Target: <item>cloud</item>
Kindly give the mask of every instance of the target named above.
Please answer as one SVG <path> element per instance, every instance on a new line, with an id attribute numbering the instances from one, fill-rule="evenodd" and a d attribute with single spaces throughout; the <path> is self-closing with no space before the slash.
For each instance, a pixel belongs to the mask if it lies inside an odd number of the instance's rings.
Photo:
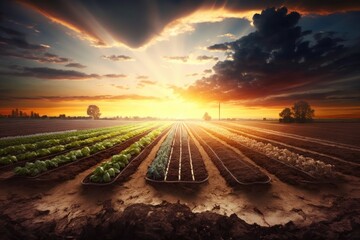
<path id="1" fill-rule="evenodd" d="M 68 63 L 70 64 L 66 64 L 65 67 L 69 67 L 78 68 L 83 69 L 81 68 L 86 68 L 86 66 L 79 63 Z"/>
<path id="2" fill-rule="evenodd" d="M 84 96 L 47 96 L 25 97 L 0 97 L 0 99 L 8 101 L 18 100 L 25 101 L 42 101 L 57 102 L 78 101 L 98 101 L 119 100 L 161 100 L 160 98 L 152 96 L 148 96 L 135 94 L 127 94 L 123 95 L 106 95 Z"/>
<path id="3" fill-rule="evenodd" d="M 113 61 L 134 61 L 134 59 L 129 56 L 123 55 L 115 55 L 105 56 L 106 55 L 102 56 L 105 60 L 106 59 Z"/>
<path id="4" fill-rule="evenodd" d="M 170 62 L 175 62 L 186 63 L 188 61 L 189 57 L 190 56 L 164 56 L 163 58 L 169 61 Z"/>
<path id="5" fill-rule="evenodd" d="M 139 79 L 148 79 L 149 77 L 145 75 L 140 75 L 135 78 Z"/>
<path id="6" fill-rule="evenodd" d="M 231 45 L 230 47 L 229 43 L 221 43 L 219 44 L 215 44 L 211 46 L 207 47 L 207 50 L 214 51 L 227 51 L 231 49 Z"/>
<path id="7" fill-rule="evenodd" d="M 103 77 L 112 78 L 125 78 L 128 76 L 124 74 L 106 74 L 102 76 L 105 76 Z"/>
<path id="8" fill-rule="evenodd" d="M 197 73 L 191 73 L 193 74 L 188 74 L 185 76 L 190 77 L 194 77 L 200 75 Z"/>
<path id="9" fill-rule="evenodd" d="M 9 36 L 21 38 L 25 38 L 25 34 L 16 30 L 2 26 L 0 26 L 0 32 L 4 34 L 7 34 Z"/>
<path id="10" fill-rule="evenodd" d="M 129 90 L 130 88 L 127 86 L 119 85 L 111 84 L 111 86 L 112 86 L 119 89 L 125 90 Z"/>
<path id="11" fill-rule="evenodd" d="M 227 34 L 223 34 L 216 37 L 223 38 L 228 38 L 234 40 L 236 39 L 236 36 L 234 34 L 230 33 L 225 33 Z"/>
<path id="12" fill-rule="evenodd" d="M 31 52 L 26 50 L 24 51 L 17 51 L 5 49 L 2 51 L 0 51 L 0 55 L 10 57 L 20 58 L 29 60 L 33 60 L 42 63 L 46 63 L 63 64 L 71 61 L 71 59 L 63 57 L 58 56 L 58 55 L 46 52 L 36 52 L 38 51 Z"/>
<path id="13" fill-rule="evenodd" d="M 276 0 L 271 2 L 260 0 L 245 1 L 247 0 L 229 1 L 222 0 L 218 1 L 210 1 L 202 0 L 194 1 L 190 0 L 170 1 L 157 0 L 150 3 L 147 1 L 128 1 L 124 4 L 118 1 L 97 1 L 89 3 L 85 1 L 73 1 L 70 3 L 66 1 L 40 1 L 20 0 L 27 6 L 37 11 L 51 20 L 75 32 L 83 38 L 98 46 L 109 46 L 120 43 L 133 48 L 138 48 L 149 42 L 154 38 L 160 37 L 164 38 L 164 35 L 173 36 L 183 32 L 187 32 L 194 21 L 201 22 L 205 22 L 200 18 L 208 20 L 201 12 L 209 9 L 220 12 L 217 16 L 211 16 L 215 19 L 223 18 L 224 12 L 233 13 L 251 11 L 258 11 L 271 5 L 276 7 L 285 6 L 292 10 L 297 10 L 303 13 L 327 13 L 354 10 L 360 10 L 360 2 L 356 0 L 341 1 L 335 0 L 306 0 L 302 1 L 294 0 Z M 195 17 L 185 20 L 181 20 L 196 13 L 200 13 Z M 106 26 L 105 30 L 102 26 Z M 167 30 L 168 34 L 164 34 Z"/>
<path id="14" fill-rule="evenodd" d="M 313 33 L 298 26 L 300 14 L 296 12 L 288 12 L 285 7 L 277 9 L 269 8 L 254 16 L 253 21 L 256 31 L 242 37 L 236 41 L 217 44 L 209 48 L 227 50 L 229 56 L 226 60 L 217 62 L 213 68 L 214 74 L 208 77 L 200 79 L 186 89 L 173 89 L 179 94 L 189 98 L 208 101 L 243 101 L 254 105 L 264 100 L 276 99 L 270 96 L 286 96 L 285 99 L 294 99 L 300 97 L 308 97 L 304 95 L 289 95 L 289 93 L 295 93 L 326 89 L 338 90 L 342 89 L 343 93 L 359 86 L 357 82 L 360 71 L 359 67 L 360 45 L 344 46 L 344 39 L 338 37 L 336 33 L 323 32 Z M 350 78 L 348 86 L 344 89 L 344 82 L 336 83 L 336 80 Z M 324 99 L 333 91 L 316 96 Z"/>
<path id="15" fill-rule="evenodd" d="M 200 61 L 207 61 L 212 60 L 217 61 L 218 59 L 218 57 L 211 56 L 201 55 L 202 56 L 198 56 L 196 59 Z"/>
<path id="16" fill-rule="evenodd" d="M 208 74 L 212 73 L 212 69 L 205 69 L 203 72 L 206 74 Z"/>
<path id="17" fill-rule="evenodd" d="M 35 78 L 51 80 L 86 80 L 90 79 L 111 78 L 124 78 L 128 76 L 124 74 L 106 74 L 102 75 L 98 74 L 89 74 L 82 72 L 71 70 L 67 70 L 59 69 L 44 67 L 25 67 L 14 65 L 7 68 L 10 70 L 4 70 L 0 71 L 0 75 L 11 76 L 23 77 L 28 78 Z"/>
<path id="18" fill-rule="evenodd" d="M 142 80 L 138 82 L 137 87 L 138 88 L 142 88 L 146 86 L 147 85 L 156 85 L 157 83 L 156 81 L 146 80 Z"/>
<path id="19" fill-rule="evenodd" d="M 64 57 L 59 56 L 55 54 L 47 52 L 46 50 L 49 49 L 49 46 L 42 44 L 37 44 L 29 43 L 26 39 L 26 34 L 16 30 L 2 26 L 0 25 L 0 56 L 19 58 L 29 60 L 33 60 L 37 62 L 43 63 L 47 63 L 62 64 L 67 63 L 71 61 L 71 59 Z"/>
<path id="20" fill-rule="evenodd" d="M 124 74 L 106 74 L 102 75 L 98 74 L 89 74 L 82 72 L 72 70 L 68 70 L 58 69 L 46 67 L 25 67 L 14 65 L 8 67 L 8 70 L 4 70 L 0 71 L 0 75 L 11 76 L 15 76 L 29 78 L 35 78 L 53 80 L 86 80 L 90 79 L 111 78 L 124 78 L 128 76 Z"/>
<path id="21" fill-rule="evenodd" d="M 67 70 L 57 69 L 45 67 L 25 67 L 13 66 L 10 70 L 6 71 L 2 71 L 1 70 L 0 75 L 17 76 L 24 77 L 32 77 L 41 79 L 58 80 L 64 79 L 77 80 L 84 80 L 89 79 L 100 78 L 101 76 L 97 74 L 87 74 L 82 72 L 71 70 Z"/>
<path id="22" fill-rule="evenodd" d="M 26 38 L 25 34 L 19 31 L 2 26 L 0 26 L 0 37 L 1 49 L 11 49 L 16 48 L 30 50 L 45 50 L 49 48 L 49 46 L 44 44 L 37 44 L 29 43 Z"/>
<path id="23" fill-rule="evenodd" d="M 196 56 L 190 55 L 188 56 L 165 56 L 163 57 L 166 61 L 174 63 L 193 64 L 202 64 L 211 61 L 217 61 L 218 59 L 218 57 L 204 55 Z"/>
<path id="24" fill-rule="evenodd" d="M 140 82 L 141 84 L 150 85 L 156 85 L 157 82 L 156 81 L 146 80 L 141 80 Z"/>

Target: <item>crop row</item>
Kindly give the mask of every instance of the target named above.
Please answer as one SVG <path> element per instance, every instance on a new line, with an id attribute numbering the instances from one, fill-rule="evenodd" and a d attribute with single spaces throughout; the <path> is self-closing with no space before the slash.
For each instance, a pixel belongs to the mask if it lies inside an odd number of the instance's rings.
<path id="1" fill-rule="evenodd" d="M 124 150 L 117 154 L 112 156 L 111 159 L 101 164 L 90 174 L 89 180 L 94 183 L 107 183 L 112 181 L 131 161 L 135 157 L 140 154 L 141 151 L 152 142 L 170 125 L 165 124 L 160 127 L 150 132 L 150 133 L 143 137 L 138 141 L 134 143 Z"/>
<path id="2" fill-rule="evenodd" d="M 0 158 L 0 165 L 6 165 L 14 163 L 18 161 L 21 161 L 33 159 L 37 157 L 41 157 L 46 156 L 57 153 L 62 152 L 62 151 L 89 145 L 98 142 L 102 141 L 106 139 L 115 137 L 119 135 L 135 129 L 139 128 L 139 126 L 134 126 L 123 126 L 119 129 L 104 133 L 98 132 L 91 134 L 91 137 L 87 138 L 80 138 L 83 140 L 75 140 L 69 143 L 64 145 L 60 144 L 47 148 L 40 149 L 32 151 L 28 151 L 24 150 L 24 153 L 20 154 L 16 156 L 12 155 L 5 156 Z M 48 141 L 59 141 L 54 139 Z M 69 138 L 74 138 L 73 136 Z"/>
<path id="3" fill-rule="evenodd" d="M 231 132 L 223 128 L 217 127 L 211 124 L 206 124 L 205 126 L 213 131 L 218 133 L 240 144 L 265 155 L 272 159 L 283 162 L 285 164 L 292 166 L 305 172 L 312 176 L 317 177 L 331 177 L 333 174 L 333 170 L 334 166 L 323 162 L 309 157 L 305 157 L 302 155 L 292 152 L 285 148 L 279 148 L 269 143 L 265 143 L 240 135 Z"/>
<path id="4" fill-rule="evenodd" d="M 44 161 L 38 160 L 33 163 L 28 161 L 23 167 L 16 167 L 14 170 L 15 174 L 19 175 L 30 176 L 35 176 L 50 169 L 53 169 L 65 164 L 73 162 L 112 147 L 121 143 L 125 141 L 154 127 L 154 125 L 147 125 L 147 126 L 139 129 L 133 130 L 128 130 L 128 132 L 124 134 L 111 139 L 105 139 L 104 141 L 96 143 L 92 145 L 87 147 L 83 147 L 82 149 L 74 150 L 64 154 L 59 155 L 51 159 L 45 160 Z"/>
<path id="5" fill-rule="evenodd" d="M 21 145 L 24 144 L 32 144 L 37 143 L 44 142 L 43 145 L 47 141 L 55 139 L 64 139 L 75 136 L 78 136 L 90 134 L 97 132 L 105 131 L 110 132 L 115 130 L 121 127 L 123 127 L 121 124 L 120 126 L 116 126 L 100 128 L 91 129 L 83 130 L 72 130 L 59 132 L 47 133 L 43 133 L 34 135 L 26 136 L 28 135 L 23 136 L 19 136 L 10 138 L 1 138 L 0 141 L 0 149 L 4 149 L 8 147 Z M 8 153 L 2 153 L 4 154 L 2 155 L 6 154 Z M 131 124 L 134 125 L 136 124 Z M 10 151 L 9 154 L 11 153 Z"/>
<path id="6" fill-rule="evenodd" d="M 137 125 L 125 125 L 109 128 L 104 128 L 93 130 L 90 132 L 83 133 L 82 131 L 72 132 L 70 136 L 65 135 L 61 137 L 58 137 L 51 139 L 44 140 L 36 142 L 28 143 L 23 144 L 13 145 L 0 149 L 0 156 L 9 155 L 15 155 L 29 151 L 34 151 L 60 145 L 66 145 L 74 142 L 91 138 L 104 134 L 110 133 L 119 130 L 125 129 L 129 127 L 133 127 Z"/>
<path id="7" fill-rule="evenodd" d="M 157 153 L 155 158 L 148 168 L 147 175 L 148 178 L 156 180 L 163 180 L 165 176 L 166 170 L 168 164 L 170 152 L 172 148 L 173 144 L 174 137 L 178 126 L 174 125 L 170 131 L 170 132 L 164 141 L 161 145 Z"/>

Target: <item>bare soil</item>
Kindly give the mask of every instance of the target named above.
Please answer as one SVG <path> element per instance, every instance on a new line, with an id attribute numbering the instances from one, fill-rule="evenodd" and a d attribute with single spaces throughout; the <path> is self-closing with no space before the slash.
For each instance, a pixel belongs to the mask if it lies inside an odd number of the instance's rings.
<path id="1" fill-rule="evenodd" d="M 96 236 L 106 239 L 142 239 L 150 240 L 173 239 L 296 239 L 359 239 L 360 235 L 359 221 L 360 211 L 360 199 L 339 199 L 334 206 L 340 213 L 335 216 L 330 216 L 328 220 L 313 223 L 306 227 L 298 227 L 292 222 L 282 225 L 275 225 L 271 227 L 262 227 L 256 224 L 249 224 L 244 221 L 234 214 L 227 217 L 208 211 L 200 213 L 194 213 L 185 205 L 177 203 L 173 204 L 165 202 L 158 205 L 148 205 L 139 203 L 128 207 L 122 212 L 117 211 L 109 200 L 100 204 L 100 209 L 95 215 L 83 217 L 78 216 L 70 220 L 66 217 L 58 221 L 40 222 L 32 223 L 24 219 L 15 225 L 6 214 L 0 214 L 0 230 L 3 240 L 18 239 L 51 239 L 55 240 L 72 239 L 92 239 Z M 29 211 L 34 217 L 48 215 L 48 211 Z M 23 201 L 14 197 L 15 204 L 24 205 Z M 28 202 L 35 201 L 38 197 L 28 198 Z"/>
<path id="2" fill-rule="evenodd" d="M 250 165 L 240 158 L 242 157 L 232 150 L 221 144 L 217 140 L 206 134 L 206 132 L 202 129 L 197 131 L 191 126 L 192 131 L 196 131 L 198 135 L 199 139 L 203 144 L 204 149 L 218 167 L 220 172 L 231 186 L 238 186 L 240 181 L 244 185 L 252 183 L 265 182 L 270 178 L 255 167 Z M 211 150 L 212 149 L 220 159 L 220 161 Z M 230 173 L 225 169 L 227 168 L 230 172 Z"/>

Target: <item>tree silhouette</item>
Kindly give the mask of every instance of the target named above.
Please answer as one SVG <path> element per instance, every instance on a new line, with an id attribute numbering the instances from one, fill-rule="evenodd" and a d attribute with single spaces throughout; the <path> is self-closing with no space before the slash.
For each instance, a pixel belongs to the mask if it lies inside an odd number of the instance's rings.
<path id="1" fill-rule="evenodd" d="M 206 122 L 207 121 L 211 120 L 211 117 L 206 111 L 204 115 L 203 114 L 203 118 Z"/>
<path id="2" fill-rule="evenodd" d="M 304 123 L 305 122 L 311 122 L 313 119 L 314 115 L 314 111 L 311 107 L 310 104 L 305 101 L 297 101 L 292 108 L 294 116 L 296 122 Z"/>
<path id="3" fill-rule="evenodd" d="M 95 105 L 89 105 L 87 110 L 87 114 L 93 118 L 94 119 L 99 119 L 100 115 L 101 115 L 99 107 Z"/>
<path id="4" fill-rule="evenodd" d="M 294 120 L 293 115 L 292 117 L 293 113 L 290 108 L 286 108 L 284 109 L 283 109 L 281 113 L 279 113 L 280 118 L 281 116 L 280 122 L 284 122 L 286 123 L 293 122 Z"/>

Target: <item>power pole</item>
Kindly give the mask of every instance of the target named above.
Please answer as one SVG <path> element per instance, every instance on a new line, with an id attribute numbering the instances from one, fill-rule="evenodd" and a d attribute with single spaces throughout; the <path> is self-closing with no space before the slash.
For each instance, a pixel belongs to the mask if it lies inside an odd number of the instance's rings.
<path id="1" fill-rule="evenodd" d="M 219 115 L 218 113 L 219 117 L 219 122 L 220 120 L 220 101 L 219 104 Z"/>

